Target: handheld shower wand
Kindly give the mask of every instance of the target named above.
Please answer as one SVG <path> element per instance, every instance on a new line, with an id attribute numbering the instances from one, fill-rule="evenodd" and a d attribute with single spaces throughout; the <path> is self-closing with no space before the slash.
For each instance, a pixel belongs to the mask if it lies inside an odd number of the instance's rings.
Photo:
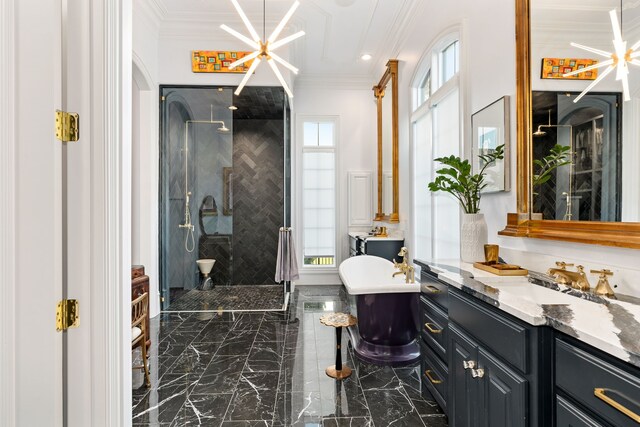
<path id="1" fill-rule="evenodd" d="M 185 237 L 185 250 L 190 253 L 195 249 L 194 226 L 191 222 L 190 202 L 190 198 L 191 192 L 187 192 L 185 199 L 185 213 L 184 224 L 179 224 L 179 228 L 187 228 L 187 233 Z"/>

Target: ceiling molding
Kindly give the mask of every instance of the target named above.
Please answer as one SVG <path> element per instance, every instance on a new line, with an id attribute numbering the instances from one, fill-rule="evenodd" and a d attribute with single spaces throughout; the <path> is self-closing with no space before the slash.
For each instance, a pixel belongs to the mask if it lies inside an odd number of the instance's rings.
<path id="1" fill-rule="evenodd" d="M 373 76 L 355 75 L 346 75 L 330 76 L 322 74 L 306 74 L 296 77 L 294 84 L 294 88 L 302 88 L 311 87 L 320 89 L 325 87 L 334 89 L 334 88 L 358 90 L 366 90 L 371 91 L 375 83 Z"/>
<path id="2" fill-rule="evenodd" d="M 403 4 L 394 18 L 392 25 L 389 30 L 389 34 L 396 34 L 395 40 L 390 37 L 386 38 L 384 44 L 379 45 L 375 55 L 376 61 L 371 66 L 369 72 L 373 75 L 381 76 L 389 59 L 397 58 L 400 53 L 400 49 L 405 43 L 413 29 L 412 23 L 417 18 L 415 13 L 420 2 L 416 2 L 409 0 L 402 0 Z"/>

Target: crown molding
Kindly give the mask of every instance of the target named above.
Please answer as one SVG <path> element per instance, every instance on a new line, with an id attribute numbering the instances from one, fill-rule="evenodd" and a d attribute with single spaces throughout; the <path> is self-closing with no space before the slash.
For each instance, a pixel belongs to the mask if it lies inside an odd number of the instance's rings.
<path id="1" fill-rule="evenodd" d="M 140 16 L 144 20 L 145 20 L 152 26 L 157 35 L 167 14 L 166 8 L 156 0 L 138 0 L 133 2 L 133 16 Z"/>

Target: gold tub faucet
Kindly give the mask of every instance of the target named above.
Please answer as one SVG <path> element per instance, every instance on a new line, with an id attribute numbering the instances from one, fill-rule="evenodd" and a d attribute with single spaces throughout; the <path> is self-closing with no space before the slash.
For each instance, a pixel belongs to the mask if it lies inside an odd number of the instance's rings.
<path id="1" fill-rule="evenodd" d="M 408 250 L 406 247 L 402 247 L 398 255 L 404 258 L 401 264 L 393 260 L 395 268 L 399 270 L 392 275 L 392 277 L 402 274 L 404 274 L 406 279 L 406 283 L 415 283 L 415 270 L 413 266 L 409 265 L 408 260 Z"/>
<path id="2" fill-rule="evenodd" d="M 582 291 L 589 291 L 590 285 L 583 266 L 581 265 L 576 266 L 577 271 L 575 272 L 566 270 L 566 266 L 572 266 L 574 265 L 563 262 L 556 262 L 557 268 L 552 268 L 548 270 L 547 274 L 553 277 L 558 283 L 568 285 L 575 289 L 578 289 Z"/>

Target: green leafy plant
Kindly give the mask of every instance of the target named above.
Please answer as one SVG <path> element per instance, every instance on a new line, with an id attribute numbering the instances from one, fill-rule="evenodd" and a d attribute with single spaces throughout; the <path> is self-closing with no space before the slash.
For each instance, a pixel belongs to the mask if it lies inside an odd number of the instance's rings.
<path id="1" fill-rule="evenodd" d="M 441 157 L 434 160 L 446 166 L 436 171 L 437 176 L 434 181 L 428 184 L 429 190 L 433 192 L 443 191 L 451 194 L 460 202 L 465 213 L 473 214 L 479 212 L 480 191 L 488 184 L 485 181 L 485 169 L 496 161 L 504 158 L 504 145 L 500 145 L 491 153 L 477 156 L 485 163 L 477 174 L 472 174 L 472 167 L 468 160 L 463 160 L 457 156 Z"/>
<path id="2" fill-rule="evenodd" d="M 571 147 L 558 144 L 552 147 L 549 154 L 541 159 L 533 159 L 534 169 L 537 167 L 537 171 L 534 171 L 532 183 L 534 188 L 546 183 L 553 176 L 552 173 L 557 168 L 571 163 L 570 155 L 572 155 L 570 151 Z"/>

